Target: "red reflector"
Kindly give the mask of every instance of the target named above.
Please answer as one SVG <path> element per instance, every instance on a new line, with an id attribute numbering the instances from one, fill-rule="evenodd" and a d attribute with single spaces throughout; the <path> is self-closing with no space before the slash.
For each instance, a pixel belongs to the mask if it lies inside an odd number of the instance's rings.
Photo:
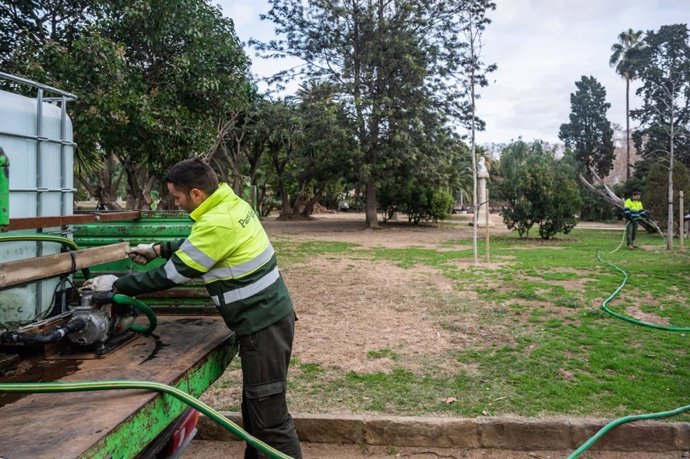
<path id="1" fill-rule="evenodd" d="M 166 457 L 174 454 L 182 446 L 186 443 L 185 441 L 189 436 L 194 434 L 195 428 L 198 422 L 200 415 L 198 411 L 193 409 L 187 414 L 179 425 L 175 430 L 171 437 L 165 452 Z"/>

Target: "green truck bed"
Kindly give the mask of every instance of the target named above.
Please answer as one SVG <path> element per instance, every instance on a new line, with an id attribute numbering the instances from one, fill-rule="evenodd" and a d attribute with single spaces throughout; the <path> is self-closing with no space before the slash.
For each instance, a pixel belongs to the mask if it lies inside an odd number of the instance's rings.
<path id="1" fill-rule="evenodd" d="M 106 391 L 56 394 L 0 394 L 0 456 L 9 459 L 36 458 L 134 458 L 186 409 L 186 405 L 167 395 L 144 391 Z M 126 380 L 146 380 L 164 383 L 198 396 L 219 377 L 237 352 L 233 336 L 219 317 L 189 316 L 160 316 L 156 336 L 139 336 L 103 358 L 76 360 L 58 360 L 34 359 L 22 362 L 14 373 L 0 379 L 0 382 L 26 382 Z"/>

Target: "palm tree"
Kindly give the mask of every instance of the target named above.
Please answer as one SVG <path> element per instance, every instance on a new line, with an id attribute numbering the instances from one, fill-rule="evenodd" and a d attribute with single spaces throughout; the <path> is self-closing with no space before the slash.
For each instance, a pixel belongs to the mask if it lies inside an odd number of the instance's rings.
<path id="1" fill-rule="evenodd" d="M 616 72 L 622 76 L 626 82 L 626 180 L 630 179 L 630 134 L 629 111 L 629 93 L 630 81 L 636 77 L 636 70 L 642 45 L 642 37 L 643 33 L 641 30 L 635 31 L 631 28 L 619 34 L 618 38 L 618 42 L 611 46 L 612 53 L 609 64 L 615 67 Z"/>

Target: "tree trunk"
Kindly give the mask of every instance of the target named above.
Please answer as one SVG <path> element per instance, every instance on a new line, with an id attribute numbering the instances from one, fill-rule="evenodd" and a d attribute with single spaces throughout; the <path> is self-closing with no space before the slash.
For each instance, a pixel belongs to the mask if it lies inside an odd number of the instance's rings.
<path id="1" fill-rule="evenodd" d="M 367 227 L 370 228 L 375 229 L 379 227 L 377 219 L 376 185 L 375 177 L 370 173 L 367 179 L 366 188 L 366 219 Z"/>
<path id="2" fill-rule="evenodd" d="M 150 210 L 152 207 L 152 199 L 151 192 L 156 179 L 154 176 L 150 176 L 146 181 L 142 191 L 143 204 L 141 208 Z"/>
<path id="3" fill-rule="evenodd" d="M 117 202 L 117 196 L 119 185 L 123 175 L 123 170 L 117 170 L 118 161 L 114 154 L 107 154 L 105 163 L 103 168 L 99 169 L 95 174 L 96 184 L 90 183 L 85 177 L 78 177 L 78 179 L 90 194 L 97 200 L 99 209 L 116 210 L 122 210 L 122 208 Z"/>
<path id="4" fill-rule="evenodd" d="M 302 212 L 302 216 L 306 218 L 310 217 L 314 212 L 314 208 L 319 199 L 321 199 L 325 189 L 325 185 L 320 185 L 312 187 L 312 196 L 306 203 Z"/>
<path id="5" fill-rule="evenodd" d="M 626 182 L 630 179 L 631 166 L 630 165 L 630 128 L 629 105 L 629 93 L 630 79 L 626 74 Z"/>
<path id="6" fill-rule="evenodd" d="M 475 133 L 475 116 L 476 112 L 475 95 L 474 62 L 473 61 L 470 74 L 471 108 L 472 109 L 471 128 L 471 148 L 473 176 L 473 261 L 476 265 L 478 262 L 478 210 L 479 212 L 478 193 L 477 167 Z M 472 26 L 472 14 L 470 11 L 470 50 L 472 62 L 476 57 L 476 53 Z"/>
<path id="7" fill-rule="evenodd" d="M 292 217 L 300 214 L 304 206 L 304 201 L 305 203 L 307 192 L 306 194 L 305 184 L 301 184 L 300 189 L 293 198 L 289 211 L 288 215 Z"/>
<path id="8" fill-rule="evenodd" d="M 78 178 L 80 182 L 89 193 L 92 196 L 97 200 L 97 209 L 118 210 L 122 210 L 122 207 L 117 202 L 117 195 L 115 190 L 105 185 L 103 178 L 103 171 L 99 171 L 97 175 L 98 177 L 98 183 L 95 187 L 93 186 L 81 177 Z"/>
<path id="9" fill-rule="evenodd" d="M 670 121 L 671 119 L 670 128 L 670 147 L 669 151 L 670 155 L 668 182 L 668 206 L 667 229 L 667 249 L 672 251 L 673 247 L 674 226 L 673 203 L 673 182 L 674 160 L 674 111 L 673 100 L 670 100 Z"/>
<path id="10" fill-rule="evenodd" d="M 242 195 L 243 188 L 243 184 L 242 177 L 233 172 L 232 181 L 232 186 L 233 190 L 237 195 L 241 197 Z"/>
<path id="11" fill-rule="evenodd" d="M 365 154 L 365 164 L 372 165 L 369 155 L 369 144 L 365 121 L 361 95 L 361 83 L 362 69 L 359 21 L 359 6 L 357 2 L 353 2 L 353 76 L 354 84 L 353 88 L 354 104 L 357 120 L 358 142 L 360 147 L 360 151 Z M 375 199 L 375 182 L 372 176 L 372 171 L 370 167 L 366 173 L 366 205 L 365 214 L 367 227 L 372 228 L 378 228 Z M 374 189 L 370 193 L 370 187 Z M 373 207 L 373 212 L 369 209 Z"/>
<path id="12" fill-rule="evenodd" d="M 166 185 L 161 188 L 161 193 L 159 199 L 159 201 L 157 206 L 157 210 L 178 210 L 178 208 L 175 204 L 175 199 L 170 193 Z"/>
<path id="13" fill-rule="evenodd" d="M 264 217 L 268 216 L 273 209 L 273 205 L 269 195 L 269 188 L 267 184 L 265 184 L 259 188 L 258 206 L 261 216 Z"/>
<path id="14" fill-rule="evenodd" d="M 285 187 L 284 179 L 279 175 L 278 182 L 278 191 L 281 197 L 281 210 L 280 215 L 285 215 L 290 213 L 290 205 L 288 197 L 286 192 Z"/>
<path id="15" fill-rule="evenodd" d="M 315 205 L 318 201 L 320 194 L 316 194 L 313 196 L 305 203 L 304 208 L 301 213 L 301 215 L 305 218 L 309 218 L 313 213 Z"/>
<path id="16" fill-rule="evenodd" d="M 127 178 L 127 208 L 131 210 L 150 210 L 152 201 L 150 193 L 154 182 L 156 177 L 149 176 L 149 171 L 148 166 L 141 164 L 138 168 L 136 164 L 128 164 L 124 167 Z"/>

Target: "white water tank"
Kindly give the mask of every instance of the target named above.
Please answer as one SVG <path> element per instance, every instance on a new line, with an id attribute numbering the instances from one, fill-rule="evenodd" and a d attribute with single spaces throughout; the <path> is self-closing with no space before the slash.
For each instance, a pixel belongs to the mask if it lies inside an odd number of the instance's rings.
<path id="1" fill-rule="evenodd" d="M 10 189 L 9 209 L 10 219 L 21 218 L 71 215 L 73 211 L 73 149 L 72 124 L 66 113 L 66 102 L 75 99 L 73 95 L 37 83 L 0 73 L 0 78 L 18 83 L 18 87 L 31 90 L 37 96 L 29 97 L 6 91 L 0 91 L 0 145 L 9 159 Z M 21 287 L 0 291 L 0 329 L 8 325 L 15 329 L 18 324 L 29 322 L 47 315 L 53 300 L 54 293 L 59 283 L 58 277 Z M 60 244 L 44 242 L 0 242 L 0 262 L 4 262 L 60 253 Z M 14 235 L 54 234 L 65 236 L 70 236 L 60 228 L 45 228 L 41 230 L 15 231 L 1 234 Z"/>

